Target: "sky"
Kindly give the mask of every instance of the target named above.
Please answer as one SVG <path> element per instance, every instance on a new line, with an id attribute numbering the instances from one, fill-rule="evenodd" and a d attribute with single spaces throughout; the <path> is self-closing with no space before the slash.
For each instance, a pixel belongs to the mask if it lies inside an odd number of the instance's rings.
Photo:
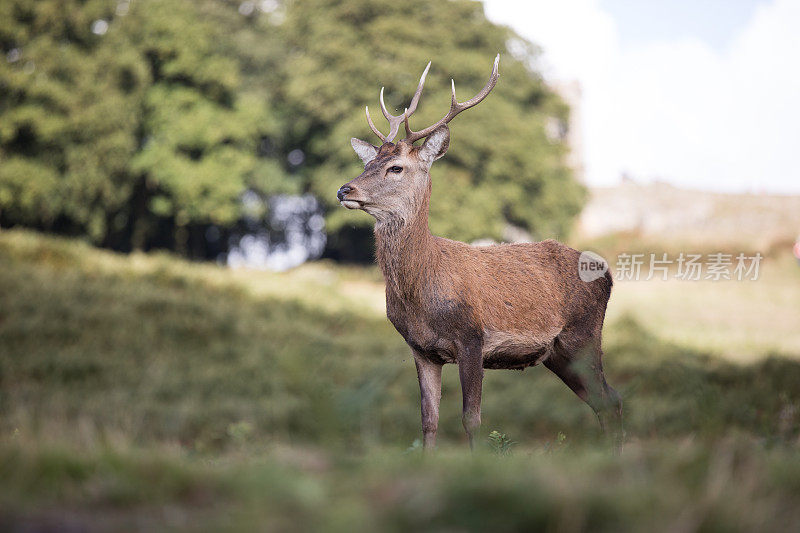
<path id="1" fill-rule="evenodd" d="M 639 181 L 661 180 L 681 187 L 728 192 L 800 193 L 800 0 L 526 0 L 484 0 L 488 19 L 508 26 L 544 50 L 536 64 L 550 81 L 579 80 L 582 90 L 581 112 L 586 182 L 591 185 L 617 184 L 624 173 Z"/>

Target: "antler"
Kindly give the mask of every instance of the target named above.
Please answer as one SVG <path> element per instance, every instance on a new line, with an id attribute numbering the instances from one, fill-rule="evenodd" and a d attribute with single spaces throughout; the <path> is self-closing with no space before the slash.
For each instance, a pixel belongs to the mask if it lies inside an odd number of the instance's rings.
<path id="1" fill-rule="evenodd" d="M 499 53 L 495 59 L 492 71 L 485 87 L 475 96 L 471 99 L 460 104 L 456 98 L 454 81 L 451 79 L 452 92 L 451 107 L 448 113 L 440 120 L 436 123 L 422 130 L 415 132 L 410 129 L 408 119 L 411 114 L 406 114 L 404 122 L 405 124 L 406 136 L 404 140 L 410 144 L 429 135 L 440 126 L 448 123 L 457 115 L 461 112 L 478 104 L 488 95 L 497 83 L 499 75 L 498 71 L 499 57 Z M 421 90 L 422 84 L 419 90 Z"/>
<path id="2" fill-rule="evenodd" d="M 368 122 L 373 132 L 384 142 L 392 142 L 396 136 L 399 130 L 400 124 L 415 112 L 421 95 L 425 80 L 431 64 L 430 60 L 421 77 L 415 94 L 409 106 L 402 115 L 396 116 L 390 114 L 387 109 L 384 102 L 384 87 L 381 88 L 380 97 L 380 101 L 381 109 L 390 126 L 390 131 L 388 136 L 384 136 L 376 127 L 373 122 L 369 113 L 368 106 L 365 107 L 365 111 Z"/>

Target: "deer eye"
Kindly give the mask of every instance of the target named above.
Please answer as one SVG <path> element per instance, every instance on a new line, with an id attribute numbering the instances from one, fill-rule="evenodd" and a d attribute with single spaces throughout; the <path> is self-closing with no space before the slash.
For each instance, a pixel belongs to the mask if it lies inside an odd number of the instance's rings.
<path id="1" fill-rule="evenodd" d="M 393 166 L 389 168 L 388 171 L 392 173 L 398 173 L 402 172 L 403 168 L 399 166 Z"/>

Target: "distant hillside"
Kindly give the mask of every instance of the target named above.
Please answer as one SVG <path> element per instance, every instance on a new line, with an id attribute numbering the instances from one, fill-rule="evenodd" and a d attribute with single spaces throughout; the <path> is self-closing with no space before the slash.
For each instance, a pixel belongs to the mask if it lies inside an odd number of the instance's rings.
<path id="1" fill-rule="evenodd" d="M 754 194 L 724 194 L 681 189 L 663 183 L 645 184 L 628 182 L 618 186 L 591 189 L 591 197 L 580 218 L 579 233 L 583 238 L 591 238 L 613 233 L 636 233 L 644 237 L 691 243 L 742 243 L 755 248 L 767 248 L 776 243 L 791 241 L 800 233 L 800 196 L 785 196 Z"/>

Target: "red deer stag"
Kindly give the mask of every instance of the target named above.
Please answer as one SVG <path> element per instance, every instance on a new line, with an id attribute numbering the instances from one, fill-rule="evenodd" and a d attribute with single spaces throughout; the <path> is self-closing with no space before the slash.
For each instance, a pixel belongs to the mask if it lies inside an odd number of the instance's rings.
<path id="1" fill-rule="evenodd" d="M 336 196 L 345 208 L 364 210 L 375 218 L 376 257 L 385 277 L 387 316 L 413 351 L 421 393 L 422 426 L 425 449 L 435 446 L 441 391 L 441 367 L 448 362 L 458 364 L 463 400 L 462 421 L 471 445 L 480 424 L 483 369 L 519 369 L 543 363 L 596 412 L 603 430 L 611 432 L 616 450 L 620 449 L 622 438 L 621 402 L 618 394 L 606 383 L 602 368 L 601 331 L 613 281 L 608 272 L 590 283 L 580 280 L 578 266 L 580 252 L 553 240 L 524 244 L 506 244 L 478 247 L 432 235 L 427 227 L 431 184 L 429 172 L 432 162 L 444 156 L 451 138 L 447 124 L 459 113 L 483 101 L 498 81 L 498 54 L 487 84 L 474 98 L 462 103 L 457 101 L 453 81 L 451 110 L 437 123 L 419 131 L 411 131 L 408 120 L 417 107 L 430 64 L 424 70 L 415 94 L 404 114 L 395 117 L 387 111 L 381 89 L 380 106 L 390 125 L 389 135 L 383 135 L 373 124 L 367 107 L 365 112 L 372 131 L 383 141 L 379 147 L 353 137 L 352 147 L 365 165 L 364 172 L 340 188 Z M 401 122 L 405 125 L 406 137 L 394 144 Z M 423 139 L 424 143 L 415 147 L 414 142 Z"/>

